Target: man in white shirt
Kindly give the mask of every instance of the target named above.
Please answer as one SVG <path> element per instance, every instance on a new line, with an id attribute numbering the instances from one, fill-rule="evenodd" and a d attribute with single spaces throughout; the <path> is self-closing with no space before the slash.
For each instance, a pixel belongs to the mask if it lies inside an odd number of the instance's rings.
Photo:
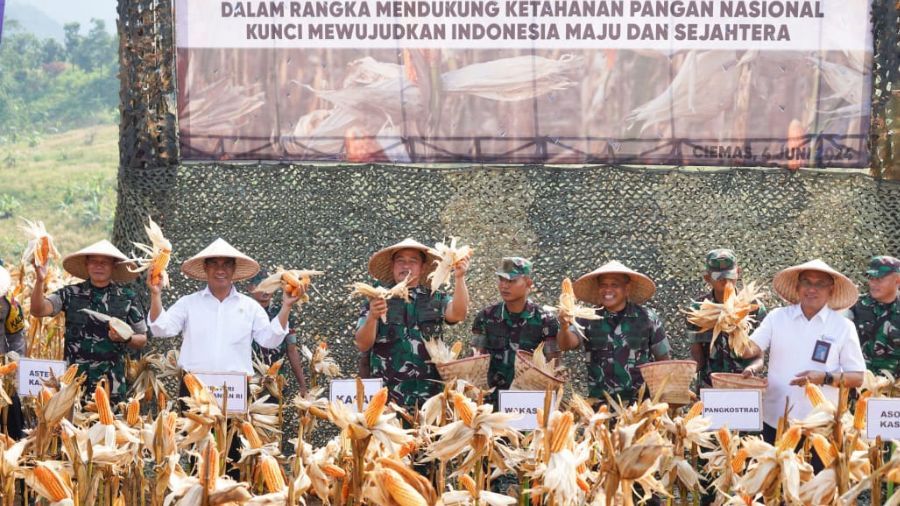
<path id="1" fill-rule="evenodd" d="M 838 387 L 842 382 L 849 388 L 861 386 L 863 380 L 865 365 L 855 327 L 840 312 L 854 304 L 858 297 L 858 292 L 852 281 L 820 260 L 814 260 L 809 262 L 783 270 L 776 275 L 773 284 L 774 290 L 791 305 L 776 309 L 769 314 L 751 336 L 751 345 L 744 358 L 758 358 L 764 351 L 769 350 L 768 373 L 768 385 L 764 398 L 764 439 L 773 443 L 779 418 L 783 415 L 786 401 L 789 405 L 789 419 L 803 419 L 813 408 L 803 392 L 807 382 L 822 386 L 823 395 L 837 405 L 838 400 Z"/>
<path id="2" fill-rule="evenodd" d="M 196 255 L 182 264 L 181 270 L 188 277 L 207 282 L 207 286 L 199 291 L 182 297 L 167 310 L 162 305 L 160 287 L 148 283 L 151 299 L 148 322 L 154 337 L 170 337 L 182 333 L 183 339 L 179 356 L 179 365 L 187 372 L 241 372 L 253 375 L 251 343 L 255 341 L 264 348 L 279 347 L 288 332 L 288 316 L 292 305 L 300 299 L 305 291 L 303 287 L 295 298 L 284 292 L 280 312 L 270 321 L 266 312 L 254 299 L 238 292 L 234 287 L 233 282 L 252 278 L 259 269 L 259 264 L 220 238 Z"/>

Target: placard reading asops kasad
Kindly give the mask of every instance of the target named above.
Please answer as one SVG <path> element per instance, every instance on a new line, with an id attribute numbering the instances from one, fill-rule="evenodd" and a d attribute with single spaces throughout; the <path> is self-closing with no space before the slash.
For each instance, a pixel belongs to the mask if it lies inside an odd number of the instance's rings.
<path id="1" fill-rule="evenodd" d="M 880 436 L 883 441 L 900 440 L 900 399 L 892 398 L 870 398 L 867 402 L 867 414 L 866 434 L 869 439 L 875 439 Z"/>
<path id="2" fill-rule="evenodd" d="M 263 159 L 367 162 L 524 162 L 814 166 L 865 167 L 872 51 L 868 0 L 282 0 L 270 1 L 176 0 L 178 111 L 182 157 L 187 160 Z"/>
<path id="3" fill-rule="evenodd" d="M 703 406 L 703 416 L 713 421 L 708 430 L 717 430 L 724 426 L 731 430 L 740 431 L 753 431 L 758 432 L 762 430 L 763 421 L 762 402 L 762 394 L 761 390 L 745 389 L 700 389 Z"/>
<path id="4" fill-rule="evenodd" d="M 43 382 L 50 379 L 53 376 L 58 378 L 65 373 L 67 366 L 66 361 L 32 359 L 26 358 L 20 358 L 17 371 L 18 387 L 17 392 L 20 397 L 26 397 L 37 396 L 43 387 Z"/>
<path id="5" fill-rule="evenodd" d="M 518 430 L 527 431 L 534 430 L 539 426 L 537 416 L 538 410 L 544 408 L 546 392 L 542 391 L 506 390 L 499 390 L 499 411 L 503 413 L 515 414 L 519 414 L 520 418 L 510 421 L 509 426 Z M 556 401 L 555 393 L 551 402 L 553 405 Z"/>
<path id="6" fill-rule="evenodd" d="M 350 406 L 352 410 L 357 411 L 357 387 L 355 379 L 341 379 L 339 380 L 332 380 L 330 386 L 330 401 L 333 402 L 339 401 Z M 368 404 L 374 394 L 376 394 L 382 387 L 383 382 L 381 378 L 362 379 L 364 390 L 364 406 Z"/>
<path id="7" fill-rule="evenodd" d="M 244 373 L 238 372 L 224 372 L 220 373 L 206 372 L 194 372 L 193 374 L 205 385 L 217 400 L 220 408 L 222 407 L 224 394 L 223 387 L 227 390 L 228 394 L 227 405 L 227 413 L 244 413 L 248 410 L 247 397 L 247 377 Z"/>

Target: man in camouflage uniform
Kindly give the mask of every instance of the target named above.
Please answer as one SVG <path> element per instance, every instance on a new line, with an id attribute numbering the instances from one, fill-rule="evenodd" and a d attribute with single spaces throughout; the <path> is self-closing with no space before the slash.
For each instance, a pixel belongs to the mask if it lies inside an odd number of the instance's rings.
<path id="1" fill-rule="evenodd" d="M 498 398 L 497 391 L 509 389 L 515 374 L 516 350 L 534 351 L 540 343 L 545 342 L 544 353 L 551 358 L 557 355 L 556 337 L 559 327 L 555 317 L 527 297 L 534 285 L 531 278 L 532 264 L 529 260 L 518 257 L 503 258 L 500 268 L 496 273 L 498 277 L 498 288 L 503 301 L 484 308 L 475 318 L 472 328 L 473 337 L 472 344 L 481 353 L 489 353 L 491 357 L 488 374 L 488 383 L 494 390 L 487 399 L 496 405 Z"/>
<path id="2" fill-rule="evenodd" d="M 611 261 L 598 269 L 579 278 L 573 285 L 576 298 L 600 306 L 596 311 L 598 320 L 579 319 L 578 323 L 584 327 L 585 350 L 588 355 L 589 397 L 598 400 L 604 400 L 604 391 L 614 399 L 618 397 L 626 404 L 632 402 L 644 381 L 638 366 L 649 362 L 669 359 L 670 347 L 662 321 L 653 310 L 642 305 L 655 294 L 655 284 L 646 276 L 630 269 L 616 261 Z M 567 315 L 560 314 L 559 348 L 564 351 L 577 348 L 581 343 L 581 338 L 572 331 L 566 319 Z"/>
<path id="3" fill-rule="evenodd" d="M 730 336 L 724 333 L 720 334 L 711 350 L 712 331 L 702 332 L 695 326 L 688 323 L 688 335 L 692 340 L 691 351 L 692 358 L 697 362 L 701 380 L 707 385 L 711 385 L 710 374 L 715 372 L 736 373 L 749 376 L 760 371 L 764 364 L 762 357 L 754 359 L 744 359 L 736 354 L 730 344 Z M 705 260 L 706 272 L 703 278 L 712 289 L 692 302 L 692 308 L 698 308 L 703 300 L 710 300 L 717 303 L 723 302 L 725 288 L 728 283 L 735 284 L 740 278 L 740 269 L 734 252 L 729 249 L 715 249 L 707 253 Z M 755 321 L 751 327 L 751 331 L 765 318 L 766 309 L 760 301 L 755 301 L 759 308 L 751 314 Z"/>
<path id="4" fill-rule="evenodd" d="M 127 257 L 106 240 L 102 240 L 64 258 L 62 267 L 70 274 L 85 281 L 64 287 L 45 298 L 43 285 L 47 267 L 35 266 L 35 284 L 31 298 L 31 314 L 37 317 L 52 316 L 65 311 L 65 347 L 64 356 L 68 363 L 79 365 L 79 372 L 87 375 L 85 386 L 87 392 L 92 392 L 97 382 L 106 377 L 110 386 L 110 397 L 113 402 L 123 400 L 127 390 L 125 375 L 125 357 L 129 351 L 144 348 L 147 330 L 143 311 L 136 301 L 136 295 L 133 290 L 120 284 L 134 279 L 138 276 L 127 269 Z M 81 309 L 88 309 L 120 319 L 127 323 L 136 334 L 125 340 L 105 323 L 85 313 Z"/>
<path id="5" fill-rule="evenodd" d="M 5 354 L 11 352 L 17 353 L 20 357 L 24 357 L 26 349 L 24 333 L 24 313 L 20 305 L 9 293 L 11 281 L 10 274 L 3 266 L 2 260 L 0 260 L 0 353 Z M 6 420 L 0 419 L 0 432 L 4 432 L 16 440 L 23 438 L 24 419 L 20 399 L 14 390 L 10 396 L 12 403 L 8 408 Z"/>
<path id="6" fill-rule="evenodd" d="M 301 395 L 305 395 L 307 390 L 305 378 L 298 351 L 296 334 L 293 330 L 296 326 L 296 322 L 291 322 L 291 329 L 280 346 L 273 348 L 264 348 L 254 340 L 252 344 L 252 353 L 264 363 L 270 365 L 287 356 L 291 369 L 298 383 Z M 255 276 L 248 281 L 248 291 L 251 297 L 259 303 L 266 311 L 269 319 L 275 318 L 280 311 L 281 305 L 274 301 L 271 293 L 256 290 L 257 285 L 270 274 L 262 269 Z M 286 377 L 286 368 L 282 367 L 278 373 Z"/>
<path id="7" fill-rule="evenodd" d="M 440 391 L 440 378 L 424 345 L 425 339 L 443 339 L 443 324 L 454 324 L 464 320 L 468 306 L 468 293 L 465 281 L 470 259 L 464 259 L 454 267 L 455 288 L 453 297 L 441 290 L 432 293 L 425 283 L 436 259 L 426 246 L 411 239 L 406 240 L 377 252 L 370 259 L 368 272 L 383 286 L 391 287 L 409 277 L 408 285 L 409 303 L 397 298 L 387 300 L 376 298 L 365 303 L 360 314 L 355 339 L 358 348 L 363 354 L 363 360 L 367 354 L 370 377 L 382 377 L 390 393 L 390 400 L 402 406 L 411 407 L 419 405 Z"/>
<path id="8" fill-rule="evenodd" d="M 900 260 L 890 256 L 877 256 L 872 258 L 866 273 L 869 280 L 869 293 L 863 296 L 849 311 L 848 317 L 855 323 L 867 368 L 878 375 L 881 371 L 887 371 L 895 377 L 900 376 L 900 298 L 897 293 L 900 288 Z"/>

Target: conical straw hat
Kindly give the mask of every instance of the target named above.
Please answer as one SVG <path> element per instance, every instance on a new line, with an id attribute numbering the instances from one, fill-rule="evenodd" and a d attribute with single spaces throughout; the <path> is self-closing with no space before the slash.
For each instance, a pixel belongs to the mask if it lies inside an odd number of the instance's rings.
<path id="1" fill-rule="evenodd" d="M 63 269 L 74 277 L 86 280 L 90 279 L 86 261 L 87 256 L 104 256 L 109 257 L 115 260 L 113 271 L 111 277 L 112 280 L 118 282 L 126 282 L 131 281 L 137 278 L 139 274 L 128 271 L 128 267 L 135 268 L 134 264 L 128 261 L 127 257 L 109 241 L 104 239 L 88 246 L 74 253 L 65 256 L 62 263 Z"/>
<path id="2" fill-rule="evenodd" d="M 199 253 L 182 263 L 181 270 L 185 275 L 193 279 L 203 281 L 207 281 L 207 276 L 204 263 L 207 258 L 233 258 L 235 261 L 235 269 L 233 281 L 239 281 L 251 278 L 259 271 L 260 267 L 257 262 L 232 246 L 222 238 L 218 238 Z"/>
<path id="3" fill-rule="evenodd" d="M 804 271 L 810 270 L 822 272 L 831 276 L 834 281 L 834 287 L 827 305 L 834 310 L 844 310 L 854 305 L 859 297 L 858 289 L 848 277 L 836 271 L 819 258 L 811 261 L 785 269 L 776 274 L 773 283 L 773 288 L 778 295 L 792 304 L 796 304 L 800 302 L 799 287 L 799 275 Z"/>
<path id="4" fill-rule="evenodd" d="M 630 281 L 629 285 L 628 300 L 636 304 L 642 304 L 652 298 L 656 290 L 656 286 L 648 276 L 634 271 L 617 261 L 613 260 L 605 264 L 596 270 L 582 276 L 572 285 L 576 298 L 599 306 L 603 306 L 599 292 L 599 276 L 606 274 L 622 274 L 628 276 Z"/>
<path id="5" fill-rule="evenodd" d="M 428 274 L 434 270 L 435 266 L 435 262 L 439 259 L 429 252 L 429 248 L 415 240 L 408 238 L 398 243 L 380 250 L 373 254 L 369 261 L 368 268 L 370 275 L 382 282 L 389 285 L 394 283 L 392 260 L 395 253 L 404 249 L 414 249 L 420 251 L 426 256 L 418 282 L 425 285 Z"/>

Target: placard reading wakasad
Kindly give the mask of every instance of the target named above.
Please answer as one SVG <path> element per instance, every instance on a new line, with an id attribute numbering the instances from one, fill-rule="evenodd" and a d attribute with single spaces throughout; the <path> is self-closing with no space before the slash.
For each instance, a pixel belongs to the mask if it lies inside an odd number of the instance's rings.
<path id="1" fill-rule="evenodd" d="M 179 127 L 184 159 L 257 159 L 374 162 L 599 162 L 720 165 L 865 166 L 872 50 L 868 2 L 861 0 L 276 0 L 272 1 L 176 0 Z"/>

